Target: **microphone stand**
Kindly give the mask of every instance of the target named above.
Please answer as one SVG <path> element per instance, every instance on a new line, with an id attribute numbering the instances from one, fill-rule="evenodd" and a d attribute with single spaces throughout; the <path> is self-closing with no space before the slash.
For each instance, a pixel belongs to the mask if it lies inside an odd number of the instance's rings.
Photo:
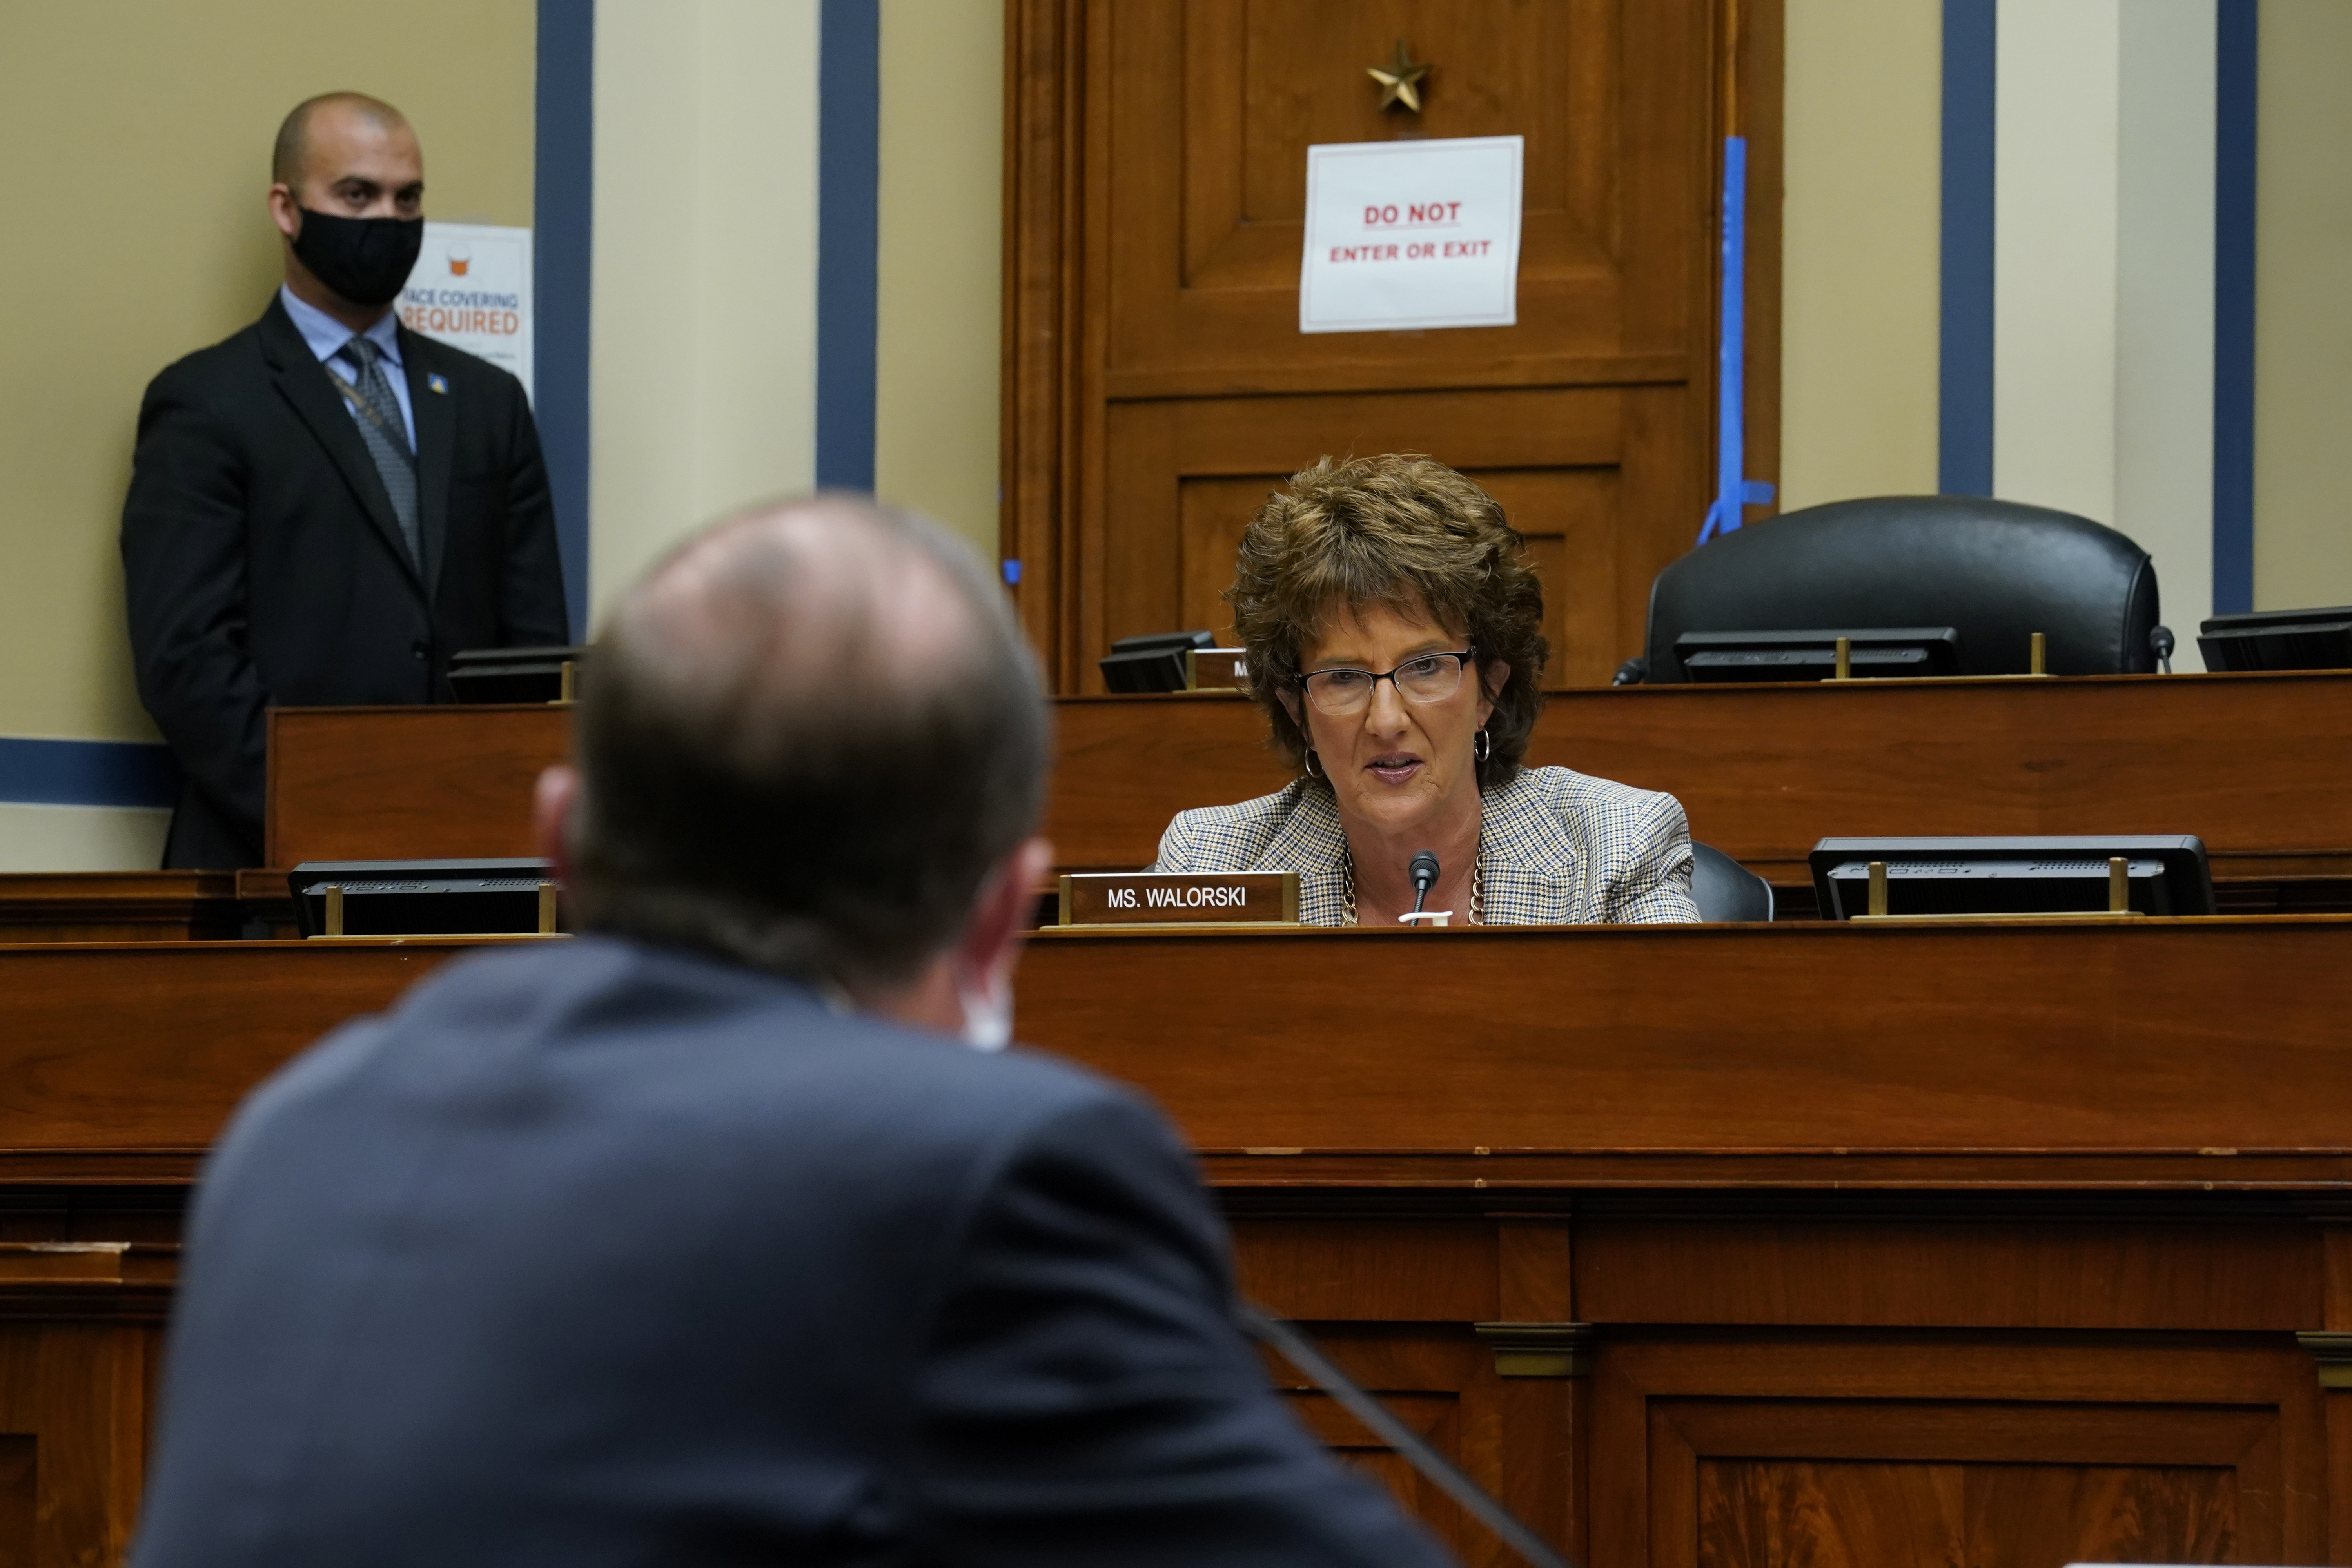
<path id="1" fill-rule="evenodd" d="M 1559 1552 L 1328 1360 L 1297 1326 L 1244 1301 L 1236 1305 L 1236 1317 L 1244 1331 L 1278 1352 L 1524 1560 L 1538 1568 L 1576 1568 L 1570 1559 Z"/>

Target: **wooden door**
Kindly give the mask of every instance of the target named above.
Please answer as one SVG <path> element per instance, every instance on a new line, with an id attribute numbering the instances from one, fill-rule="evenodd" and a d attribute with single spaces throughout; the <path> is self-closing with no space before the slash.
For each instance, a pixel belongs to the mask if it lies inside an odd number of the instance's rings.
<path id="1" fill-rule="evenodd" d="M 1095 660 L 1120 635 L 1231 623 L 1222 601 L 1241 527 L 1271 488 L 1319 456 L 1423 450 L 1486 484 L 1521 529 L 1546 584 L 1554 686 L 1600 684 L 1641 644 L 1652 577 L 1693 543 L 1711 490 L 1721 137 L 1732 123 L 1750 139 L 1749 474 L 1777 478 L 1780 0 L 1009 0 L 1004 553 L 1021 562 L 1021 609 L 1062 690 L 1100 690 Z M 1297 328 L 1307 148 L 1315 143 L 1511 133 L 1527 138 L 1517 323 L 1508 328 L 1304 335 Z M 1422 114 L 1383 109 L 1367 69 L 1402 43 L 1431 69 Z"/>

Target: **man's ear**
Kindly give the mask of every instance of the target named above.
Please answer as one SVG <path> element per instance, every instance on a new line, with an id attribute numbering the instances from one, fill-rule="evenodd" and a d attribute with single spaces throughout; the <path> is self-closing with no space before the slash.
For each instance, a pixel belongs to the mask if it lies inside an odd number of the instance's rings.
<path id="1" fill-rule="evenodd" d="M 268 201 L 275 226 L 289 242 L 297 236 L 300 224 L 299 196 L 290 186 L 281 182 L 273 184 L 268 191 Z"/>
<path id="2" fill-rule="evenodd" d="M 1049 840 L 1034 836 L 1020 844 L 1001 864 L 983 889 L 955 954 L 959 984 L 978 984 L 991 992 L 1009 977 L 1017 961 L 1020 942 L 1034 923 L 1037 889 L 1053 867 L 1053 849 Z"/>
<path id="3" fill-rule="evenodd" d="M 572 859 L 570 842 L 572 825 L 580 793 L 580 776 L 569 764 L 557 764 L 544 770 L 536 782 L 534 799 L 534 839 L 541 857 L 551 863 L 553 878 L 560 886 L 568 887 L 571 881 Z"/>

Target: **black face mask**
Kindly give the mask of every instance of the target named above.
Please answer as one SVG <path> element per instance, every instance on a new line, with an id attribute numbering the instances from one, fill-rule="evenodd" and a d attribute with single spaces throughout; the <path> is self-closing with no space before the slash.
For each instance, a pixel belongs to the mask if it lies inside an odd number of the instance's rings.
<path id="1" fill-rule="evenodd" d="M 303 208 L 301 230 L 292 243 L 294 253 L 330 290 L 354 304 L 369 308 L 388 303 L 401 292 L 420 254 L 425 220 L 387 217 L 350 218 Z"/>

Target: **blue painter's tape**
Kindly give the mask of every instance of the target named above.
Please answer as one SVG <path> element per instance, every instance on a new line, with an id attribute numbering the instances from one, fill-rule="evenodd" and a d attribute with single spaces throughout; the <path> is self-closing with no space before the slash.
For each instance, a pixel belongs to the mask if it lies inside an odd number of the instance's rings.
<path id="1" fill-rule="evenodd" d="M 169 807 L 175 802 L 181 773 L 168 749 L 161 744 L 0 737 L 0 801 L 20 804 L 124 807 Z"/>
<path id="2" fill-rule="evenodd" d="M 1747 142 L 1742 136 L 1726 138 L 1722 215 L 1718 385 L 1717 488 L 1696 542 L 1700 545 L 1742 527 L 1746 505 L 1770 503 L 1775 489 L 1769 482 L 1747 479 L 1744 473 L 1744 331 L 1747 167 Z"/>
<path id="3" fill-rule="evenodd" d="M 1002 563 L 1003 578 L 1008 585 L 1017 585 L 1022 580 L 1022 562 L 1017 559 L 1007 559 Z"/>

